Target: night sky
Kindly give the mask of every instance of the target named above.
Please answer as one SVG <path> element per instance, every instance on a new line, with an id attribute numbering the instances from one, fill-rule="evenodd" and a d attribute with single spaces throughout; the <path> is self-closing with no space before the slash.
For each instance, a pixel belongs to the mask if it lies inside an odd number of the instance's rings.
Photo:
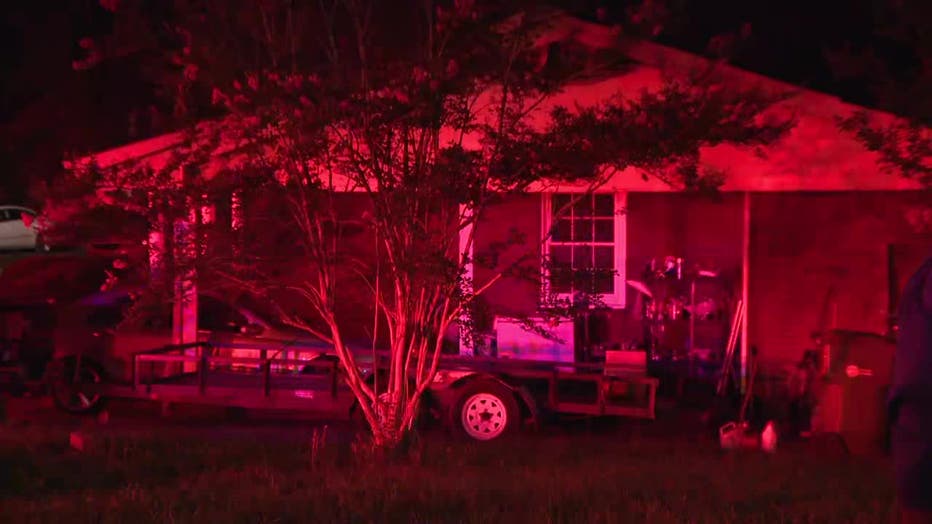
<path id="1" fill-rule="evenodd" d="M 99 0 L 60 0 L 56 2 L 16 2 L 6 6 L 0 25 L 3 52 L 0 70 L 0 203 L 30 200 L 27 180 L 48 177 L 57 170 L 63 154 L 103 149 L 131 141 L 126 124 L 129 112 L 158 104 L 148 88 L 133 73 L 132 63 L 112 64 L 89 71 L 75 72 L 70 63 L 81 53 L 78 43 L 83 36 L 105 34 L 109 29 L 109 14 L 99 6 Z M 840 96 L 847 100 L 870 107 L 894 106 L 876 91 L 872 75 L 856 68 L 854 74 L 843 77 L 827 58 L 827 50 L 845 50 L 854 55 L 868 54 L 897 80 L 907 80 L 918 71 L 924 52 L 902 42 L 901 34 L 892 36 L 878 12 L 886 0 L 669 0 L 674 12 L 657 39 L 662 43 L 711 57 L 723 54 L 738 66 L 793 83 Z M 621 20 L 629 2 L 551 0 L 581 17 L 612 22 Z M 910 20 L 912 32 L 932 27 L 929 18 Z M 908 113 L 909 106 L 898 105 L 893 110 Z"/>

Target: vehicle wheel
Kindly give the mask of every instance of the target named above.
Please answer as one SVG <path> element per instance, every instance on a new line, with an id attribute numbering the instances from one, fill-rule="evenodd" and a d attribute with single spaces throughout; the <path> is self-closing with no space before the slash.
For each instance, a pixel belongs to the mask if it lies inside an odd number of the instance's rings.
<path id="1" fill-rule="evenodd" d="M 516 433 L 520 425 L 520 411 L 513 392 L 501 383 L 489 380 L 478 380 L 463 387 L 457 400 L 454 404 L 451 419 L 453 429 L 455 433 L 475 440 L 486 441 L 504 437 Z"/>
<path id="2" fill-rule="evenodd" d="M 82 360 L 76 375 L 75 373 L 76 359 L 67 359 L 57 366 L 58 370 L 49 376 L 49 388 L 54 402 L 58 408 L 66 412 L 76 414 L 88 414 L 95 413 L 102 408 L 105 399 L 98 393 L 85 393 L 81 391 L 81 386 L 87 384 L 101 384 L 103 380 L 103 374 L 99 366 L 92 361 Z"/>

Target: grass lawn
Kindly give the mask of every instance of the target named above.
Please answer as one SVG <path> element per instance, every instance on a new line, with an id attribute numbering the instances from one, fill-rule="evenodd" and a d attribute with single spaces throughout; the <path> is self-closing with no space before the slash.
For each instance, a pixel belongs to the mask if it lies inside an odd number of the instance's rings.
<path id="1" fill-rule="evenodd" d="M 809 443 L 782 446 L 774 456 L 752 451 L 722 452 L 710 437 L 655 436 L 641 432 L 582 432 L 547 436 L 548 431 L 488 446 L 454 441 L 438 433 L 419 439 L 406 459 L 377 464 L 367 459 L 360 446 L 333 438 L 317 447 L 309 437 L 305 443 L 257 442 L 245 437 L 185 438 L 163 432 L 158 435 L 103 433 L 93 435 L 84 453 L 69 449 L 67 429 L 0 427 L 0 521 L 71 523 L 94 522 L 392 522 L 566 522 L 769 522 L 889 522 L 894 509 L 891 477 L 883 458 L 850 458 L 832 445 Z"/>

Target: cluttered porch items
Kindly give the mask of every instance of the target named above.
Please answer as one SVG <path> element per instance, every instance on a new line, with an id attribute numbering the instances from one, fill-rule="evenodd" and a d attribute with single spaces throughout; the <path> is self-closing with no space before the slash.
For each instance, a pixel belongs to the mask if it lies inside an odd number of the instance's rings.
<path id="1" fill-rule="evenodd" d="M 652 362 L 673 364 L 688 363 L 687 375 L 703 374 L 716 375 L 722 361 L 730 332 L 729 312 L 734 310 L 735 301 L 728 280 L 720 270 L 689 263 L 682 257 L 667 256 L 651 259 L 643 273 L 642 281 L 638 283 L 638 290 L 642 289 L 642 315 L 644 327 L 644 344 Z"/>

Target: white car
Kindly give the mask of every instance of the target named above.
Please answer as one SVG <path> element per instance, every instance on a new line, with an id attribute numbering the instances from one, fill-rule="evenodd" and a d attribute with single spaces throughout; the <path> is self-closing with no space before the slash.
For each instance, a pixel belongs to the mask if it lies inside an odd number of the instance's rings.
<path id="1" fill-rule="evenodd" d="M 7 250 L 32 250 L 41 247 L 41 243 L 38 242 L 39 234 L 37 215 L 35 211 L 26 207 L 5 205 L 0 207 L 0 251 Z"/>

